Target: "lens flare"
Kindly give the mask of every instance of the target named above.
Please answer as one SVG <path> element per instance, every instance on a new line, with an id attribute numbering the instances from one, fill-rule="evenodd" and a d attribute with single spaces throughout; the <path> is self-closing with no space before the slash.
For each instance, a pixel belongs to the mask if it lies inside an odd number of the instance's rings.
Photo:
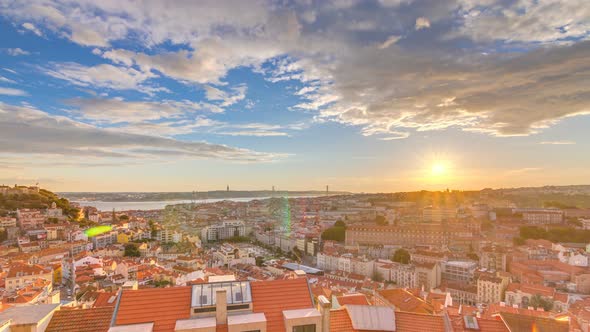
<path id="1" fill-rule="evenodd" d="M 111 231 L 113 227 L 109 225 L 100 225 L 102 226 L 98 226 L 90 228 L 85 231 L 85 233 L 88 237 L 92 237 Z"/>

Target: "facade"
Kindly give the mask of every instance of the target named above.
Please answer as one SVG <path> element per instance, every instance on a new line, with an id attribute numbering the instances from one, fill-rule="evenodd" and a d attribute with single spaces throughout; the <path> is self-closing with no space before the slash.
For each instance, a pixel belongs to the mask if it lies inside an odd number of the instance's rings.
<path id="1" fill-rule="evenodd" d="M 41 210 L 33 209 L 17 209 L 17 219 L 19 224 L 21 228 L 25 230 L 30 229 L 36 229 L 42 227 L 46 221 L 47 217 Z"/>
<path id="2" fill-rule="evenodd" d="M 449 261 L 442 264 L 442 279 L 449 281 L 465 282 L 469 282 L 473 280 L 474 273 L 477 267 L 477 263 L 469 261 Z"/>
<path id="3" fill-rule="evenodd" d="M 429 225 L 387 226 L 365 225 L 359 225 L 355 226 L 349 226 L 346 230 L 346 237 L 345 244 L 349 247 L 354 247 L 358 245 L 380 246 L 387 245 L 413 246 L 420 245 L 427 245 L 440 246 L 448 244 L 453 237 L 460 237 L 469 238 L 473 236 L 472 232 L 466 229 L 456 229 L 449 227 L 443 227 L 439 225 Z"/>
<path id="4" fill-rule="evenodd" d="M 423 286 L 424 290 L 429 290 L 435 288 L 439 286 L 441 282 L 441 269 L 440 264 L 436 263 L 414 263 L 415 266 L 417 287 L 422 288 Z"/>
<path id="5" fill-rule="evenodd" d="M 529 224 L 534 225 L 557 224 L 563 223 L 563 211 L 556 209 L 518 209 L 514 212 L 521 213 L 524 221 Z"/>
<path id="6" fill-rule="evenodd" d="M 91 238 L 91 240 L 94 249 L 98 249 L 101 248 L 117 243 L 117 235 L 118 235 L 116 231 L 111 231 L 106 233 L 97 235 Z"/>
<path id="7" fill-rule="evenodd" d="M 237 220 L 232 221 L 223 221 L 222 223 L 208 226 L 204 228 L 201 232 L 201 239 L 204 241 L 216 241 L 228 239 L 237 236 L 246 236 L 246 227 L 243 221 Z"/>
<path id="8" fill-rule="evenodd" d="M 504 297 L 504 293 L 510 281 L 509 277 L 502 277 L 495 274 L 489 273 L 483 273 L 478 276 L 477 282 L 477 302 L 486 304 L 497 303 L 503 301 Z"/>
<path id="9" fill-rule="evenodd" d="M 430 206 L 423 208 L 422 213 L 422 218 L 424 222 L 431 223 L 439 223 L 450 220 L 455 219 L 457 215 L 457 208 L 435 207 Z"/>
<path id="10" fill-rule="evenodd" d="M 53 282 L 53 273 L 52 269 L 48 268 L 38 265 L 33 265 L 18 263 L 14 263 L 11 267 L 6 277 L 5 283 L 5 287 L 7 291 L 11 292 L 23 287 L 38 278 Z"/>

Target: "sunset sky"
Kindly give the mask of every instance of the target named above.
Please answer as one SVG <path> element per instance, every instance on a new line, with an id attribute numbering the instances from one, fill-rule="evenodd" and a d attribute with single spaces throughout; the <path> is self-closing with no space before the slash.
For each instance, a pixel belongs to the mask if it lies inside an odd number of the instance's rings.
<path id="1" fill-rule="evenodd" d="M 322 190 L 328 184 L 331 189 L 359 192 L 385 192 L 424 189 L 472 189 L 553 184 L 590 184 L 590 7 L 587 0 L 521 0 L 241 1 L 10 1 L 0 0 L 0 184 L 35 184 L 56 191 L 176 191 L 242 189 Z"/>

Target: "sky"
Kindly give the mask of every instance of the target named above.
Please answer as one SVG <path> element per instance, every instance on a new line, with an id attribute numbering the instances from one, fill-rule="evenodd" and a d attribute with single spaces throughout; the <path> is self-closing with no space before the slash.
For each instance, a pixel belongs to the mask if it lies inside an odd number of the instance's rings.
<path id="1" fill-rule="evenodd" d="M 0 0 L 0 184 L 36 184 L 55 191 L 180 191 L 234 189 L 323 190 L 327 184 L 333 190 L 357 192 L 387 192 L 427 189 L 473 189 L 590 183 L 590 7 L 585 0 L 451 0 L 191 1 L 142 1 L 114 0 L 88 1 L 44 0 L 14 1 Z"/>

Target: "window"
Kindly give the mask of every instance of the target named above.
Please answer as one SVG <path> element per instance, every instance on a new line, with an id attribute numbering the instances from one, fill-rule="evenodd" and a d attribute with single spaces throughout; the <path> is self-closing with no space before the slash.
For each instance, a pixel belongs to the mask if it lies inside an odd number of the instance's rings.
<path id="1" fill-rule="evenodd" d="M 293 332 L 315 332 L 316 330 L 316 325 L 314 324 L 307 324 L 309 325 L 304 325 L 294 326 L 293 328 Z"/>

